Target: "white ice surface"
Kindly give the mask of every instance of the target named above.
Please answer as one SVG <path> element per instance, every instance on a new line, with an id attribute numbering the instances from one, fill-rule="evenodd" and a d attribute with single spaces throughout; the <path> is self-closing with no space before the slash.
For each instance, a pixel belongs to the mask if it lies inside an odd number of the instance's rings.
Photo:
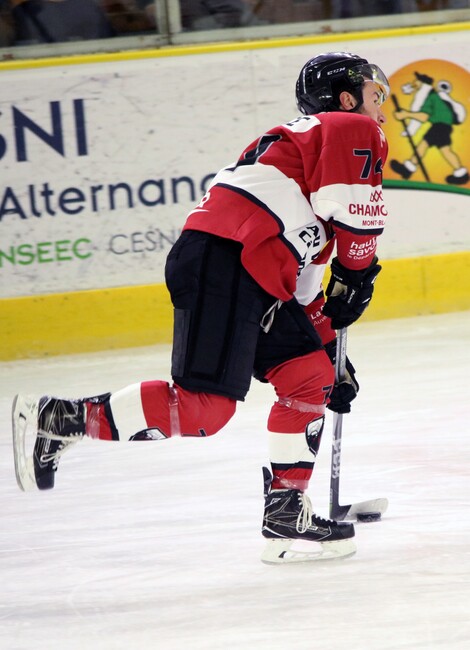
<path id="1" fill-rule="evenodd" d="M 467 650 L 470 646 L 470 432 L 469 422 L 470 312 L 355 325 L 349 333 L 348 349 L 362 387 L 352 414 L 344 417 L 340 501 L 348 503 L 374 497 L 388 496 L 391 504 L 381 523 L 355 525 L 358 551 L 351 559 L 306 565 L 268 566 L 261 564 L 262 466 L 267 460 L 265 421 L 273 398 L 271 387 L 257 383 L 224 431 L 211 438 L 140 443 L 109 443 L 85 439 L 62 458 L 54 491 L 22 493 L 15 484 L 10 436 L 10 405 L 15 392 L 79 396 L 113 390 L 142 379 L 168 379 L 170 348 L 158 347 L 0 364 L 0 646 L 1 650 L 236 650 L 316 649 L 321 650 Z M 329 412 L 323 444 L 309 492 L 318 513 L 327 514 L 332 416 Z"/>

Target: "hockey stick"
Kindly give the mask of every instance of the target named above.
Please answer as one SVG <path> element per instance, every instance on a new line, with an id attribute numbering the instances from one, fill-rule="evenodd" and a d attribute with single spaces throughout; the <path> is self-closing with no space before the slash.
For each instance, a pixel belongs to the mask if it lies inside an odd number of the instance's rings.
<path id="1" fill-rule="evenodd" d="M 408 140 L 413 151 L 415 157 L 426 181 L 431 182 L 418 151 L 406 124 L 405 119 L 400 120 Z M 395 94 L 391 94 L 391 98 L 395 108 L 397 112 L 398 111 L 402 110 L 398 102 L 398 100 Z"/>
<path id="2" fill-rule="evenodd" d="M 335 412 L 333 418 L 333 433 L 330 483 L 330 519 L 341 520 L 345 518 L 349 511 L 350 506 L 341 506 L 339 503 L 339 491 L 342 433 L 342 424 L 343 414 Z M 347 331 L 346 327 L 338 330 L 336 345 L 335 376 L 337 382 L 345 377 L 346 359 Z"/>
<path id="3" fill-rule="evenodd" d="M 341 456 L 342 426 L 343 414 L 334 412 L 330 486 L 330 518 L 335 520 L 354 519 L 361 521 L 378 521 L 386 510 L 388 506 L 388 499 L 382 498 L 345 505 L 339 505 L 339 491 Z M 343 328 L 338 331 L 336 347 L 335 373 L 337 383 L 346 377 L 347 328 Z"/>

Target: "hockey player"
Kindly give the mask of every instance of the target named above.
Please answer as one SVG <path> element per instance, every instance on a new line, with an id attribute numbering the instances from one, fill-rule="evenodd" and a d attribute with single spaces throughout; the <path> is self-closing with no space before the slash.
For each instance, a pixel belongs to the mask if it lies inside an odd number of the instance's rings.
<path id="1" fill-rule="evenodd" d="M 374 282 L 380 270 L 376 254 L 377 237 L 382 233 L 386 215 L 381 188 L 382 170 L 388 147 L 380 126 L 385 120 L 381 107 L 390 90 L 381 68 L 354 54 L 336 52 L 318 55 L 305 64 L 297 81 L 296 96 L 301 116 L 272 129 L 246 147 L 237 161 L 220 171 L 197 207 L 189 215 L 181 235 L 168 255 L 165 278 L 174 306 L 174 335 L 171 373 L 174 384 L 156 380 L 131 385 L 114 393 L 79 399 L 16 397 L 13 408 L 16 472 L 20 488 L 52 489 L 60 455 L 84 435 L 103 440 L 159 440 L 178 436 L 209 437 L 225 426 L 247 394 L 252 376 L 273 386 L 277 396 L 267 422 L 271 472 L 264 467 L 265 501 L 262 534 L 267 540 L 263 561 L 282 562 L 351 555 L 354 551 L 354 524 L 324 519 L 314 514 L 306 492 L 321 440 L 326 408 L 347 413 L 358 389 L 354 368 L 348 360 L 346 380 L 334 386 L 335 330 L 349 326 L 360 317 L 372 297 Z M 320 280 L 336 243 L 336 254 L 331 263 L 331 277 L 324 297 Z M 32 428 L 36 439 L 32 457 L 26 456 L 25 438 Z M 300 554 L 290 550 L 296 540 L 306 540 L 313 549 Z"/>

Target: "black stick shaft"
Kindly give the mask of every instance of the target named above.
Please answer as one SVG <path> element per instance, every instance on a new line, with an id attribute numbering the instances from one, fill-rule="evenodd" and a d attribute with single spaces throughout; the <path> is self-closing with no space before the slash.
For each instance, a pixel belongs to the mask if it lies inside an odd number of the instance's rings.
<path id="1" fill-rule="evenodd" d="M 340 474 L 341 456 L 342 424 L 343 414 L 334 413 L 333 424 L 332 452 L 331 463 L 330 486 L 330 518 L 334 519 L 340 514 L 341 508 L 339 504 L 339 490 Z M 336 343 L 336 357 L 335 370 L 336 382 L 345 377 L 346 367 L 347 329 L 343 328 L 338 331 Z"/>

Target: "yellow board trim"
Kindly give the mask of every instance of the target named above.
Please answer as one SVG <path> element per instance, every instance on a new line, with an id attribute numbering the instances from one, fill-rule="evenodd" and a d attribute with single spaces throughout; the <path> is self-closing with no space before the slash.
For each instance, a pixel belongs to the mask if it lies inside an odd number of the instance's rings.
<path id="1" fill-rule="evenodd" d="M 265 39 L 188 45 L 165 46 L 157 49 L 147 49 L 77 55 L 60 56 L 31 59 L 4 61 L 0 63 L 0 71 L 9 70 L 30 69 L 56 66 L 137 60 L 166 57 L 195 55 L 202 54 L 263 49 L 288 47 L 318 44 L 325 44 L 333 42 L 379 39 L 443 33 L 451 33 L 470 30 L 470 22 L 459 22 L 455 23 L 363 31 L 309 35 L 294 37 L 270 38 Z"/>
<path id="2" fill-rule="evenodd" d="M 166 286 L 159 284 L 2 299 L 0 305 L 1 334 L 0 339 L 0 361 L 142 346 L 171 342 L 172 333 L 172 308 Z M 406 259 L 386 260 L 382 262 L 383 269 L 376 282 L 376 289 L 371 305 L 361 320 L 366 321 L 470 310 L 470 252 L 457 253 Z"/>

